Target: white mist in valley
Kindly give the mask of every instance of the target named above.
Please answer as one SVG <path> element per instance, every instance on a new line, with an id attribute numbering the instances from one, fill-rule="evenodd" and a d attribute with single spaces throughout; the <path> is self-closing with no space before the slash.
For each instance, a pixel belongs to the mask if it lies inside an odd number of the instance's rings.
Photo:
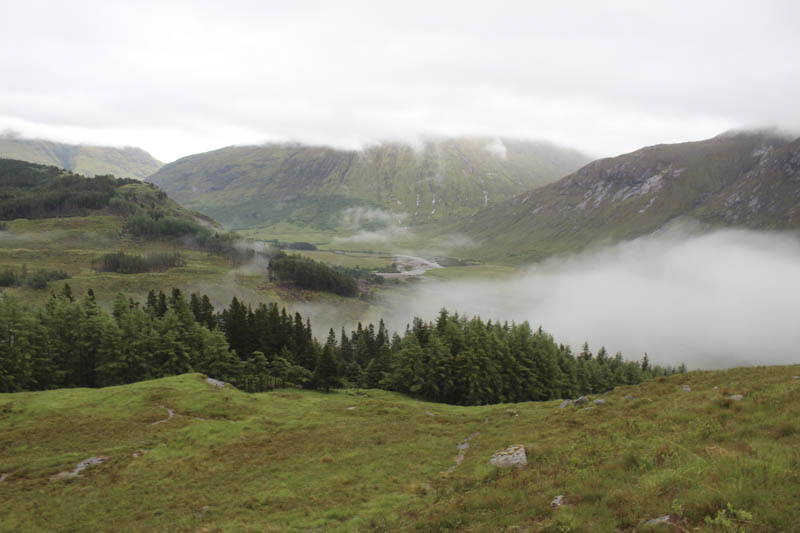
<path id="1" fill-rule="evenodd" d="M 541 326 L 559 341 L 578 349 L 587 340 L 595 353 L 602 344 L 612 353 L 620 350 L 627 359 L 639 359 L 646 351 L 651 360 L 662 365 L 684 362 L 691 368 L 718 368 L 740 365 L 797 363 L 800 359 L 800 240 L 794 235 L 726 230 L 698 236 L 674 231 L 568 257 L 545 261 L 512 278 L 496 281 L 469 280 L 448 282 L 423 281 L 409 294 L 392 296 L 383 311 L 388 325 L 401 331 L 414 315 L 432 321 L 441 307 L 494 320 L 529 321 L 533 327 Z"/>

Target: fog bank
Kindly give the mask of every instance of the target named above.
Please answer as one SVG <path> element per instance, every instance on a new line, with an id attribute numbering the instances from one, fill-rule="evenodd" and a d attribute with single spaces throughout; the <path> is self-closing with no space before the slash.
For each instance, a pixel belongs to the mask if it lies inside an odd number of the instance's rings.
<path id="1" fill-rule="evenodd" d="M 575 349 L 587 340 L 595 354 L 602 344 L 612 353 L 620 350 L 627 359 L 639 359 L 645 351 L 655 363 L 676 365 L 684 361 L 689 368 L 719 368 L 739 365 L 800 363 L 800 238 L 796 235 L 726 230 L 702 235 L 690 235 L 675 231 L 569 257 L 547 260 L 510 279 L 489 282 L 476 279 L 452 282 L 426 281 L 404 296 L 390 296 L 384 314 L 390 327 L 401 331 L 414 315 L 432 321 L 441 307 L 486 319 L 529 321 L 533 327 L 541 326 L 559 342 L 568 343 Z"/>

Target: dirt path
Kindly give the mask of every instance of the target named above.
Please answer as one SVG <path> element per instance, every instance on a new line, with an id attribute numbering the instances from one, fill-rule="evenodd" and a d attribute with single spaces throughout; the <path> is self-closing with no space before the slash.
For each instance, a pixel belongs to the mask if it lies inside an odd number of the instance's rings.
<path id="1" fill-rule="evenodd" d="M 475 432 L 469 436 L 464 439 L 461 443 L 456 446 L 458 453 L 453 459 L 455 464 L 451 466 L 445 470 L 441 472 L 444 476 L 447 476 L 453 472 L 463 461 L 465 457 L 466 453 L 470 446 L 470 441 L 474 438 L 481 434 L 479 432 Z"/>
<path id="2" fill-rule="evenodd" d="M 175 416 L 175 412 L 171 409 L 163 405 L 160 405 L 160 407 L 167 410 L 168 414 L 167 418 L 154 422 L 150 425 L 155 425 L 163 423 L 168 421 L 174 417 Z"/>

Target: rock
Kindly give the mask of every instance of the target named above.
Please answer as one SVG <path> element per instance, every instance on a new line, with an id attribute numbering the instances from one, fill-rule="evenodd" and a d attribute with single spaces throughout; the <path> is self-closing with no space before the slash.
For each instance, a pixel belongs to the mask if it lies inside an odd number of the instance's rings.
<path id="1" fill-rule="evenodd" d="M 356 406 L 350 406 L 346 408 L 348 409 L 346 410 L 355 410 L 356 408 Z"/>
<path id="2" fill-rule="evenodd" d="M 465 441 L 458 445 L 457 444 L 457 449 L 465 451 L 466 450 L 470 447 L 470 443 L 467 441 Z"/>
<path id="3" fill-rule="evenodd" d="M 3 473 L 1 474 L 0 475 L 0 482 L 2 482 L 7 478 L 8 474 L 4 473 Z"/>
<path id="4" fill-rule="evenodd" d="M 509 415 L 514 417 L 519 416 L 518 412 L 515 409 L 509 408 L 505 410 Z"/>
<path id="5" fill-rule="evenodd" d="M 663 524 L 668 524 L 673 522 L 673 516 L 669 514 L 660 517 L 649 520 L 643 525 L 648 526 L 655 526 Z"/>
<path id="6" fill-rule="evenodd" d="M 430 412 L 426 412 L 427 416 L 433 417 L 437 416 L 434 413 Z"/>
<path id="7" fill-rule="evenodd" d="M 572 406 L 575 402 L 573 400 L 567 399 L 569 400 L 564 400 L 558 407 L 561 409 Z"/>
<path id="8" fill-rule="evenodd" d="M 562 495 L 557 495 L 551 502 L 551 506 L 555 508 L 558 507 L 565 505 L 566 503 L 565 497 Z"/>
<path id="9" fill-rule="evenodd" d="M 489 462 L 493 465 L 498 467 L 505 468 L 517 467 L 520 468 L 527 465 L 527 457 L 525 447 L 522 445 L 514 445 L 492 455 Z"/>
<path id="10" fill-rule="evenodd" d="M 800 376 L 794 375 L 796 376 L 792 376 L 793 379 L 800 379 Z"/>
<path id="11" fill-rule="evenodd" d="M 77 465 L 72 471 L 63 471 L 50 477 L 51 481 L 53 481 L 68 478 L 78 477 L 80 473 L 88 467 L 106 462 L 110 457 L 99 456 L 97 457 L 91 457 L 80 462 Z"/>
<path id="12" fill-rule="evenodd" d="M 686 392 L 691 392 L 691 390 L 692 390 L 690 386 L 686 384 L 683 384 L 682 387 L 683 391 Z"/>
<path id="13" fill-rule="evenodd" d="M 635 397 L 631 394 L 627 394 L 624 398 L 625 400 L 630 401 L 635 399 Z"/>
<path id="14" fill-rule="evenodd" d="M 579 406 L 588 404 L 590 401 L 586 396 L 582 396 L 580 397 L 574 401 L 574 404 Z"/>
<path id="15" fill-rule="evenodd" d="M 607 403 L 606 400 L 602 399 L 596 399 L 592 402 L 597 406 L 604 405 Z"/>
<path id="16" fill-rule="evenodd" d="M 743 395 L 739 394 L 735 394 L 730 396 L 727 398 L 734 401 L 740 401 L 743 399 Z"/>
<path id="17" fill-rule="evenodd" d="M 224 382 L 213 378 L 206 378 L 206 382 L 210 384 L 220 388 L 224 388 L 226 385 Z"/>
<path id="18" fill-rule="evenodd" d="M 718 390 L 719 388 L 718 386 L 714 386 L 713 388 L 714 390 Z"/>

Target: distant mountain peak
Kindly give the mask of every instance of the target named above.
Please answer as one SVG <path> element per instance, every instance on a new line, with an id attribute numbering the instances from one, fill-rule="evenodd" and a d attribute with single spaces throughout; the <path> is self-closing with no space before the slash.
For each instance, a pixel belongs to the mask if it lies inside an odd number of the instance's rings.
<path id="1" fill-rule="evenodd" d="M 117 147 L 66 144 L 40 139 L 23 138 L 18 132 L 6 130 L 0 134 L 0 157 L 57 166 L 73 172 L 89 176 L 96 175 L 112 174 L 119 177 L 129 177 L 141 180 L 158 170 L 163 165 L 143 149 L 131 146 Z"/>
<path id="2" fill-rule="evenodd" d="M 491 258 L 515 257 L 517 261 L 536 260 L 557 253 L 575 251 L 594 243 L 619 241 L 650 233 L 679 218 L 694 218 L 712 227 L 731 226 L 764 229 L 800 229 L 800 140 L 771 130 L 739 130 L 725 133 L 704 141 L 650 146 L 624 155 L 594 161 L 556 182 L 530 191 L 480 212 L 460 226 L 461 231 L 484 244 L 482 253 Z"/>
<path id="3" fill-rule="evenodd" d="M 255 146 L 234 146 L 186 157 L 165 166 L 149 179 L 185 205 L 210 215 L 234 228 L 263 227 L 284 222 L 328 230 L 336 229 L 337 217 L 345 210 L 357 206 L 376 208 L 401 217 L 409 224 L 441 221 L 469 214 L 487 206 L 501 202 L 527 189 L 553 181 L 585 164 L 589 158 L 577 152 L 545 143 L 503 139 L 499 147 L 496 137 L 461 137 L 457 138 L 425 138 L 419 146 L 395 141 L 370 145 L 358 151 L 294 143 L 271 143 Z"/>

